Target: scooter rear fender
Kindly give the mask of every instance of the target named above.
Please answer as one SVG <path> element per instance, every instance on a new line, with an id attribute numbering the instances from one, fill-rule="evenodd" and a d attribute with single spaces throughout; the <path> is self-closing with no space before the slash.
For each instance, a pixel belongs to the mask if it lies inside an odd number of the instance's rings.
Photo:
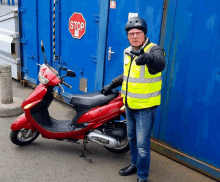
<path id="1" fill-rule="evenodd" d="M 23 128 L 27 129 L 31 129 L 34 133 L 35 129 L 36 128 L 32 126 L 27 119 L 25 115 L 26 114 L 23 114 L 20 116 L 12 123 L 11 128 L 11 129 L 15 131 L 19 130 Z"/>

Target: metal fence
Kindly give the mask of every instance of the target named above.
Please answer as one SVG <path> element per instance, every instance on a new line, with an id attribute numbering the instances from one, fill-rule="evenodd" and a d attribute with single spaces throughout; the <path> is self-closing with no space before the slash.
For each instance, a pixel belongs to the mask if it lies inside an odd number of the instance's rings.
<path id="1" fill-rule="evenodd" d="M 0 5 L 17 5 L 18 4 L 18 0 L 0 0 Z"/>

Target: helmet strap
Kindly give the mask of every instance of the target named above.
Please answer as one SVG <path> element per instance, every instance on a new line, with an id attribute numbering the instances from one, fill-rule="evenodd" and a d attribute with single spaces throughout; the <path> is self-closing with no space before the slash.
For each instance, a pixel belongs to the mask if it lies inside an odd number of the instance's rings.
<path id="1" fill-rule="evenodd" d="M 148 40 L 148 36 L 147 38 L 145 34 L 145 39 L 143 43 L 141 43 L 143 44 L 137 47 L 132 46 L 130 43 L 129 41 L 130 46 L 134 49 L 135 48 L 136 48 L 140 49 L 145 47 L 149 39 Z"/>

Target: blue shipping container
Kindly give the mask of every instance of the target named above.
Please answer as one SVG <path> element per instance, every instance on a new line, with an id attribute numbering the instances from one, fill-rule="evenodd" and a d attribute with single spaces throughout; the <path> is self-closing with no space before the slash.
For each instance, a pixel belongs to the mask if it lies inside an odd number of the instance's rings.
<path id="1" fill-rule="evenodd" d="M 213 176 L 217 179 L 220 179 L 220 156 L 218 152 L 220 148 L 219 142 L 220 142 L 219 128 L 220 114 L 217 109 L 220 108 L 220 101 L 218 92 L 220 89 L 220 82 L 219 78 L 220 68 L 219 58 L 220 53 L 219 49 L 220 37 L 220 0 L 211 1 L 213 2 L 200 0 L 195 1 L 189 0 L 185 1 L 169 0 L 165 6 L 164 18 L 161 37 L 161 44 L 164 48 L 166 52 L 167 67 L 164 75 L 163 94 L 162 106 L 158 112 L 157 117 L 157 123 L 154 129 L 154 136 L 158 142 L 162 143 L 169 147 L 189 156 L 191 156 L 186 158 L 182 156 L 180 157 L 183 162 L 188 163 L 193 167 Z M 192 157 L 198 160 L 191 160 L 190 157 Z M 207 164 L 213 166 L 210 169 Z"/>

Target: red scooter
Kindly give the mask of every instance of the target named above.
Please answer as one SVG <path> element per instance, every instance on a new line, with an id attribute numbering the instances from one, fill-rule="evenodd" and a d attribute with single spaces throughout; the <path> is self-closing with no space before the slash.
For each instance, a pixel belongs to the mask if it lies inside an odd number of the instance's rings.
<path id="1" fill-rule="evenodd" d="M 103 145 L 108 151 L 116 153 L 124 153 L 130 150 L 126 130 L 126 121 L 116 121 L 120 116 L 125 114 L 125 110 L 122 99 L 118 90 L 117 89 L 113 89 L 111 94 L 106 96 L 99 92 L 86 93 L 73 95 L 69 103 L 73 105 L 77 113 L 72 120 L 56 120 L 49 115 L 48 109 L 53 99 L 54 86 L 60 86 L 63 90 L 62 84 L 70 88 L 72 87 L 64 81 L 64 77 L 74 77 L 77 75 L 72 71 L 68 69 L 65 76 L 60 77 L 58 72 L 48 64 L 47 60 L 44 53 L 45 49 L 42 40 L 41 43 L 41 48 L 44 58 L 45 63 L 41 65 L 38 78 L 41 83 L 36 88 L 32 94 L 22 103 L 22 107 L 25 112 L 12 123 L 11 128 L 10 138 L 13 143 L 17 145 L 26 145 L 32 142 L 41 134 L 43 138 L 54 139 L 76 143 L 80 139 L 84 140 L 84 147 L 87 142 L 90 141 Z"/>

